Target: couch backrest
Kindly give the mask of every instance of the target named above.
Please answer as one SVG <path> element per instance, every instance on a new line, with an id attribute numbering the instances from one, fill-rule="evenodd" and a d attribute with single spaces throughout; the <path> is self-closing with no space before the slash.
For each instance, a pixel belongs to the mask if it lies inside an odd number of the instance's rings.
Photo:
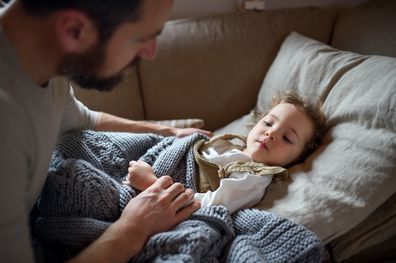
<path id="1" fill-rule="evenodd" d="M 82 89 L 76 84 L 72 85 L 75 92 L 75 96 L 91 109 L 94 110 L 101 111 L 122 117 L 137 120 L 144 120 L 144 110 L 136 68 L 134 68 L 126 72 L 125 81 L 122 83 L 111 92 L 101 92 L 94 90 L 86 90 Z"/>
<path id="2" fill-rule="evenodd" d="M 75 85 L 76 96 L 91 109 L 107 112 L 126 118 L 159 120 L 181 118 L 201 118 L 205 120 L 205 128 L 212 130 L 221 127 L 252 109 L 255 104 L 258 92 L 266 72 L 274 59 L 283 40 L 290 31 L 296 31 L 326 43 L 329 43 L 336 14 L 324 8 L 299 8 L 255 13 L 240 13 L 210 18 L 188 19 L 169 22 L 158 40 L 158 55 L 154 61 L 143 61 L 127 75 L 127 81 L 111 92 L 102 92 L 82 90 Z"/>
<path id="3" fill-rule="evenodd" d="M 338 49 L 351 51 L 363 54 L 374 55 L 380 55 L 396 57 L 396 0 L 372 0 L 364 3 L 343 13 L 337 18 L 331 43 L 332 46 Z"/>
<path id="4" fill-rule="evenodd" d="M 76 96 L 92 109 L 108 112 L 116 115 L 133 119 L 149 119 L 202 118 L 207 122 L 205 128 L 214 130 L 246 113 L 254 106 L 259 88 L 267 70 L 274 59 L 281 42 L 290 31 L 296 31 L 340 49 L 366 54 L 396 56 L 396 0 L 372 0 L 341 14 L 337 19 L 334 13 L 322 8 L 304 8 L 236 14 L 219 17 L 181 20 L 168 23 L 159 40 L 158 56 L 156 60 L 142 63 L 128 74 L 127 81 L 114 91 L 102 93 L 91 91 L 82 91 L 76 87 Z"/>
<path id="5" fill-rule="evenodd" d="M 156 59 L 152 61 L 142 61 L 138 68 L 146 116 L 149 119 L 200 118 L 205 119 L 205 128 L 214 130 L 241 116 L 251 110 L 255 104 L 258 92 L 267 70 L 274 59 L 282 41 L 290 31 L 296 31 L 326 43 L 329 42 L 335 18 L 335 14 L 326 9 L 320 8 L 300 8 L 275 11 L 266 11 L 258 13 L 242 13 L 210 18 L 180 20 L 168 23 L 158 40 L 158 54 Z"/>

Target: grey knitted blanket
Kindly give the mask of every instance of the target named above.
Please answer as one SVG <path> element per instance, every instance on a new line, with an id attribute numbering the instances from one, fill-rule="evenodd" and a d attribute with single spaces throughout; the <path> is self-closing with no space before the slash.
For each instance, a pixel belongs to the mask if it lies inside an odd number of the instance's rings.
<path id="1" fill-rule="evenodd" d="M 50 262 L 66 260 L 88 245 L 107 229 L 111 223 L 118 219 L 129 200 L 137 194 L 133 188 L 120 184 L 126 175 L 129 161 L 141 159 L 152 165 L 156 176 L 171 175 L 174 180 L 182 183 L 187 187 L 196 190 L 195 180 L 197 172 L 193 154 L 193 144 L 206 136 L 195 134 L 184 138 L 166 137 L 150 134 L 109 133 L 85 131 L 63 135 L 57 144 L 53 154 L 49 170 L 49 175 L 33 214 L 31 223 L 33 235 L 40 245 L 40 250 Z M 130 261 L 133 262 L 307 262 L 320 262 L 324 251 L 318 238 L 310 231 L 304 227 L 270 213 L 252 209 L 241 210 L 231 216 L 226 208 L 221 206 L 201 208 L 189 218 L 170 231 L 157 234 L 151 237 L 142 252 Z"/>

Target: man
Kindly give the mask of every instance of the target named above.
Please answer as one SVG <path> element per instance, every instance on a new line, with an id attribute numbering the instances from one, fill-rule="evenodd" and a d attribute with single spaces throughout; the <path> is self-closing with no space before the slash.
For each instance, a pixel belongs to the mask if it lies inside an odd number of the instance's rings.
<path id="1" fill-rule="evenodd" d="M 29 213 L 39 194 L 45 181 L 51 154 L 58 135 L 74 129 L 89 129 L 113 131 L 150 132 L 166 135 L 184 136 L 198 131 L 206 134 L 210 132 L 194 129 L 176 129 L 163 126 L 123 119 L 108 114 L 91 111 L 74 98 L 72 90 L 66 86 L 55 86 L 52 78 L 59 75 L 67 76 L 83 87 L 109 90 L 117 84 L 121 78 L 122 70 L 139 59 L 153 59 L 156 51 L 156 37 L 160 32 L 169 14 L 173 0 L 14 0 L 5 9 L 0 11 L 0 155 L 0 200 L 2 215 L 0 219 L 0 257 L 3 262 L 32 262 L 34 257 L 30 239 L 28 221 Z M 181 184 L 173 183 L 171 177 L 162 177 L 158 182 L 135 198 L 127 205 L 120 218 L 101 237 L 70 261 L 75 262 L 125 262 L 141 250 L 145 242 L 152 234 L 169 229 L 186 218 L 199 207 L 198 203 L 186 204 L 191 201 L 193 194 L 192 189 L 185 189 Z"/>

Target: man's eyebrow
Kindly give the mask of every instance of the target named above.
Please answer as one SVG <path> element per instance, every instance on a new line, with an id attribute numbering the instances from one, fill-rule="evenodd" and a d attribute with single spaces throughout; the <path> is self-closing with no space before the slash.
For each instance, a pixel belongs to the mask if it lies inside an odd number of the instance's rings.
<path id="1" fill-rule="evenodd" d="M 139 40 L 143 42 L 148 41 L 155 38 L 162 33 L 163 29 L 162 27 L 161 29 L 156 32 L 153 33 L 149 35 L 144 37 L 141 39 Z"/>

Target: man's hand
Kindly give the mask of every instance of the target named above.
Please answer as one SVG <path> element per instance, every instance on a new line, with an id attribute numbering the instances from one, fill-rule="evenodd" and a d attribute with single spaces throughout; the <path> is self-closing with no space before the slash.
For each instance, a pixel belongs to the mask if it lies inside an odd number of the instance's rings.
<path id="1" fill-rule="evenodd" d="M 138 231 L 140 237 L 146 240 L 152 235 L 159 232 L 166 231 L 170 229 L 183 220 L 187 218 L 200 207 L 199 202 L 193 200 L 194 192 L 190 189 L 186 189 L 181 183 L 174 183 L 170 176 L 162 176 L 152 185 L 130 201 L 124 210 L 119 221 L 125 224 L 126 229 L 131 228 L 136 236 L 136 231 Z"/>
<path id="2" fill-rule="evenodd" d="M 160 232 L 169 230 L 181 221 L 186 219 L 195 211 L 200 208 L 200 203 L 193 200 L 193 191 L 190 189 L 185 189 L 183 185 L 179 183 L 174 183 L 170 176 L 162 176 L 151 186 L 131 200 L 124 210 L 119 220 L 113 223 L 100 237 L 69 262 L 126 262 L 139 253 L 143 248 L 149 237 Z"/>

